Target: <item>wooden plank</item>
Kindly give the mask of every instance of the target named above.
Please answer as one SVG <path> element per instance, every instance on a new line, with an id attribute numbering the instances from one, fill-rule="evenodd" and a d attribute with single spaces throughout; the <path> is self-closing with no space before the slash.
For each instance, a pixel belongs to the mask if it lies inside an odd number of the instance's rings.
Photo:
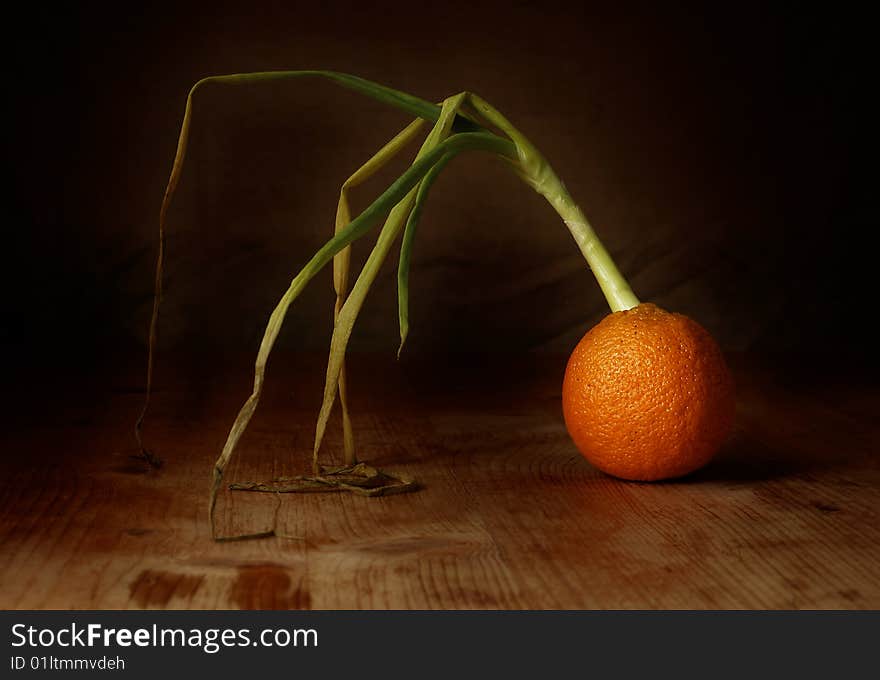
<path id="1" fill-rule="evenodd" d="M 210 468 L 250 382 L 247 357 L 203 363 L 164 361 L 146 436 L 167 465 L 152 473 L 133 460 L 131 428 L 140 400 L 140 366 L 108 362 L 108 370 L 62 384 L 46 381 L 11 413 L 16 426 L 4 433 L 0 477 L 0 606 L 7 609 L 246 608 L 880 608 L 880 462 L 878 458 L 877 391 L 866 382 L 852 379 L 793 381 L 744 357 L 734 363 L 739 390 L 737 431 L 714 464 L 686 480 L 657 484 L 628 484 L 600 474 L 582 459 L 568 439 L 558 407 L 563 356 L 525 355 L 472 360 L 395 362 L 374 357 L 354 357 L 352 398 L 360 455 L 380 467 L 417 478 L 424 487 L 416 493 L 375 499 L 341 494 L 286 495 L 224 492 L 218 507 L 218 526 L 228 534 L 268 529 L 275 513 L 284 538 L 219 544 L 209 540 L 206 507 Z M 265 399 L 228 473 L 229 481 L 259 480 L 306 470 L 325 357 L 274 357 Z M 327 442 L 327 455 L 338 458 L 342 444 L 334 426 Z"/>

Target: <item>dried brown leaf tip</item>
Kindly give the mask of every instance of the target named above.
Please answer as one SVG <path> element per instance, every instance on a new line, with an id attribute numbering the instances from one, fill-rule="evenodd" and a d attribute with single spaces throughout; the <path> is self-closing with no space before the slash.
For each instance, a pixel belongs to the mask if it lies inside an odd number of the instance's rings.
<path id="1" fill-rule="evenodd" d="M 337 467 L 321 467 L 318 475 L 287 477 L 280 477 L 264 482 L 252 482 L 234 483 L 229 485 L 229 490 L 281 493 L 335 492 L 345 491 L 364 496 L 379 496 L 410 492 L 418 489 L 418 484 L 412 480 L 404 477 L 396 477 L 364 463 L 357 463 L 353 465 Z"/>

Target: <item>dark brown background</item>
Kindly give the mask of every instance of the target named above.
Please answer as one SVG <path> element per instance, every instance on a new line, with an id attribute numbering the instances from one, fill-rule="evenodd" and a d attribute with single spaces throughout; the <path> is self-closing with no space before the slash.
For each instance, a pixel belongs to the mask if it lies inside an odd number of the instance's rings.
<path id="1" fill-rule="evenodd" d="M 476 91 L 497 105 L 542 149 L 580 202 L 640 297 L 695 316 L 714 332 L 726 350 L 837 352 L 859 357 L 871 339 L 847 320 L 871 299 L 866 290 L 865 226 L 850 145 L 859 139 L 856 17 L 762 9 L 709 10 L 698 5 L 660 11 L 637 6 L 567 8 L 553 3 L 443 3 L 439 5 L 329 2 L 248 5 L 158 5 L 137 11 L 118 9 L 27 10 L 31 16 L 11 32 L 9 163 L 14 172 L 12 205 L 6 231 L 4 343 L 26 361 L 90 362 L 112 351 L 139 352 L 146 335 L 156 243 L 156 217 L 174 150 L 185 96 L 190 84 L 208 74 L 267 69 L 326 68 L 352 72 L 436 101 L 463 88 Z M 164 348 L 256 351 L 266 317 L 291 277 L 330 233 L 339 183 L 407 121 L 404 116 L 326 83 L 307 82 L 205 90 L 197 99 L 189 161 L 170 219 L 167 305 L 160 330 Z M 411 353 L 543 349 L 567 352 L 607 308 L 572 240 L 552 210 L 497 162 L 476 156 L 456 161 L 437 184 L 426 212 L 413 266 Z M 319 276 L 291 312 L 281 343 L 287 348 L 322 349 L 330 336 L 330 271 Z M 394 352 L 397 342 L 394 263 L 388 263 L 365 307 L 351 348 Z M 381 179 L 355 195 L 361 207 L 382 187 Z"/>
<path id="2" fill-rule="evenodd" d="M 0 436 L 0 608 L 672 608 L 875 609 L 880 605 L 876 377 L 864 374 L 874 343 L 873 257 L 867 177 L 854 159 L 869 129 L 860 125 L 861 95 L 876 83 L 857 72 L 867 45 L 854 26 L 874 24 L 841 11 L 712 10 L 697 4 L 659 11 L 617 2 L 572 10 L 558 3 L 265 4 L 212 2 L 117 9 L 27 10 L 6 26 L 7 160 L 14 175 L 4 225 L 2 345 L 5 361 Z M 141 407 L 158 213 L 189 86 L 207 74 L 277 68 L 327 68 L 352 72 L 437 100 L 467 87 L 495 103 L 543 150 L 587 213 L 641 298 L 690 314 L 708 326 L 728 352 L 737 387 L 737 426 L 714 462 L 688 479 L 653 485 L 622 483 L 589 466 L 571 443 L 559 408 L 566 353 L 608 309 L 572 239 L 553 211 L 495 160 L 477 155 L 456 160 L 434 187 L 412 266 L 412 343 L 398 363 L 394 263 L 387 262 L 354 333 L 349 382 L 358 458 L 423 484 L 423 491 L 372 500 L 342 493 L 284 497 L 221 491 L 215 519 L 222 536 L 263 531 L 276 521 L 280 540 L 213 543 L 205 510 L 212 465 L 252 384 L 254 357 L 267 316 L 293 275 L 330 234 L 340 182 L 406 122 L 404 116 L 325 83 L 203 89 L 195 105 L 191 153 L 170 218 L 168 278 L 154 397 L 144 430 L 146 445 L 167 463 L 157 471 L 134 459 L 133 424 Z M 260 480 L 307 471 L 331 325 L 330 271 L 319 276 L 293 308 L 273 359 L 260 408 L 226 474 L 228 481 Z M 321 454 L 323 463 L 342 460 L 341 433 L 335 413 Z M 355 195 L 363 207 L 400 165 Z"/>

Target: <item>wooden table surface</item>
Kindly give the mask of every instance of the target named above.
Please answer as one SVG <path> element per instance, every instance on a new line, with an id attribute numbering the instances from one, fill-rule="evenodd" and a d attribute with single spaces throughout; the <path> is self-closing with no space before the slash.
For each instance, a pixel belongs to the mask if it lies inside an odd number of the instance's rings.
<path id="1" fill-rule="evenodd" d="M 880 437 L 878 392 L 868 379 L 801 378 L 745 356 L 731 358 L 738 385 L 738 422 L 734 433 L 714 464 L 683 481 L 649 484 L 625 483 L 600 474 L 579 455 L 566 435 L 560 411 L 560 386 L 565 357 L 528 355 L 396 362 L 386 357 L 353 357 L 351 367 L 356 435 L 361 457 L 389 471 L 414 476 L 423 488 L 414 493 L 372 499 L 340 493 L 281 496 L 225 491 L 218 504 L 218 526 L 225 534 L 268 529 L 277 506 L 278 531 L 289 537 L 216 544 L 210 539 L 206 513 L 210 469 L 251 380 L 248 356 L 197 363 L 160 358 L 155 401 L 145 432 L 150 445 L 167 461 L 157 473 L 133 461 L 132 425 L 142 398 L 141 365 L 110 361 L 104 371 L 24 389 L 3 435 L 0 463 L 0 606 L 7 609 L 244 608 L 495 608 L 518 609 L 651 608 L 880 608 Z M 228 481 L 258 480 L 306 471 L 324 371 L 323 356 L 281 355 L 271 360 L 266 396 L 227 474 Z M 338 414 L 333 420 L 324 455 L 339 457 Z"/>

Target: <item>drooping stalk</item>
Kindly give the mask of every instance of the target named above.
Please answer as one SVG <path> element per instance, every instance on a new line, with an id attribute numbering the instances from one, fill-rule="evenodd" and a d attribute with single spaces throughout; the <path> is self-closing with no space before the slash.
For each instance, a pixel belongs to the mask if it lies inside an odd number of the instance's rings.
<path id="1" fill-rule="evenodd" d="M 495 126 L 515 144 L 518 158 L 510 164 L 522 179 L 546 199 L 562 218 L 594 274 L 612 311 L 622 311 L 637 306 L 639 301 L 579 207 L 547 161 L 532 143 L 495 108 L 474 93 L 468 93 L 459 111 L 474 123 L 489 128 Z M 399 357 L 409 331 L 409 287 L 408 278 L 416 225 L 422 208 L 421 201 L 417 200 L 412 228 L 408 223 L 401 246 L 398 270 L 398 308 L 401 342 L 398 352 Z M 426 192 L 442 168 L 436 166 L 422 182 Z"/>
<path id="2" fill-rule="evenodd" d="M 405 147 L 424 125 L 424 119 L 417 119 L 411 123 L 384 146 L 346 180 L 341 186 L 334 227 L 334 234 L 338 234 L 345 229 L 351 221 L 350 208 L 348 198 L 349 190 L 359 185 L 371 177 L 383 167 Z M 357 460 L 347 394 L 347 378 L 344 357 L 338 380 L 338 389 L 342 413 L 344 461 L 347 466 L 353 465 Z M 333 257 L 333 278 L 336 297 L 334 305 L 334 326 L 338 321 L 339 315 L 348 293 L 348 279 L 350 264 L 351 247 L 347 246 Z M 428 172 L 429 177 L 433 170 Z"/>
<path id="3" fill-rule="evenodd" d="M 262 391 L 267 361 L 279 333 L 289 306 L 314 276 L 343 248 L 362 236 L 386 213 L 403 200 L 435 164 L 446 155 L 453 155 L 470 150 L 482 150 L 515 159 L 515 150 L 510 142 L 488 133 L 460 133 L 450 137 L 423 155 L 380 196 L 344 229 L 327 242 L 311 259 L 294 279 L 270 316 L 256 360 L 253 392 L 240 410 L 232 426 L 222 451 L 215 464 L 209 503 L 209 513 L 213 535 L 214 531 L 213 519 L 217 493 L 226 467 L 258 404 Z M 348 326 L 349 317 L 344 312 L 355 294 L 361 294 L 356 283 L 340 315 L 340 322 L 333 330 Z M 331 392 L 330 402 L 335 395 L 337 381 L 328 379 L 326 390 Z M 338 367 L 333 371 L 338 375 Z"/>
<path id="4" fill-rule="evenodd" d="M 149 408 L 152 392 L 155 356 L 158 333 L 158 319 L 163 293 L 164 263 L 166 243 L 166 227 L 169 208 L 179 182 L 186 154 L 192 115 L 193 98 L 197 90 L 208 84 L 246 84 L 313 77 L 327 79 L 341 86 L 417 116 L 422 119 L 435 122 L 440 115 L 441 107 L 419 98 L 355 76 L 336 72 L 312 70 L 295 71 L 285 70 L 211 76 L 201 79 L 193 85 L 187 96 L 184 113 L 172 167 L 160 207 L 158 230 L 158 246 L 154 285 L 154 294 L 149 331 L 147 368 L 144 403 L 135 424 L 135 435 L 141 457 L 154 467 L 158 467 L 162 462 L 145 447 L 142 437 L 142 426 Z M 478 132 L 483 128 L 463 116 L 456 116 L 452 129 L 456 132 Z"/>
<path id="5" fill-rule="evenodd" d="M 449 157 L 444 157 L 428 172 L 420 184 L 413 208 L 407 221 L 402 239 L 398 269 L 398 311 L 400 335 L 400 343 L 397 354 L 399 359 L 409 331 L 409 317 L 408 313 L 409 301 L 409 290 L 408 279 L 411 261 L 411 255 L 418 224 L 429 192 L 434 182 L 450 159 Z"/>
<path id="6" fill-rule="evenodd" d="M 535 191 L 544 196 L 564 221 L 593 272 L 612 310 L 623 311 L 637 306 L 639 301 L 579 207 L 547 161 L 527 138 L 508 121 L 500 112 L 478 96 L 469 94 L 469 102 L 480 115 L 504 132 L 516 145 L 519 162 L 515 167 L 518 173 Z"/>
<path id="7" fill-rule="evenodd" d="M 425 120 L 436 122 L 441 110 L 440 106 L 407 93 L 349 74 L 324 70 L 281 70 L 275 71 L 256 72 L 210 76 L 198 81 L 190 90 L 190 98 L 197 88 L 209 83 L 225 84 L 230 85 L 277 81 L 315 77 L 329 80 L 345 88 L 359 93 Z M 457 133 L 485 131 L 478 125 L 463 116 L 458 116 L 454 122 L 452 130 Z"/>
<path id="8" fill-rule="evenodd" d="M 394 206 L 388 217 L 375 246 L 371 252 L 335 323 L 330 348 L 323 401 L 318 417 L 313 454 L 313 468 L 316 474 L 319 470 L 317 457 L 336 394 L 336 386 L 353 327 L 368 292 L 379 270 L 415 203 L 419 187 L 414 187 L 401 202 Z M 457 113 L 466 95 L 462 93 L 446 99 L 443 103 L 440 116 L 417 154 L 413 167 L 461 134 L 443 142 L 450 132 Z M 440 156 L 437 160 L 444 158 L 445 154 Z"/>

